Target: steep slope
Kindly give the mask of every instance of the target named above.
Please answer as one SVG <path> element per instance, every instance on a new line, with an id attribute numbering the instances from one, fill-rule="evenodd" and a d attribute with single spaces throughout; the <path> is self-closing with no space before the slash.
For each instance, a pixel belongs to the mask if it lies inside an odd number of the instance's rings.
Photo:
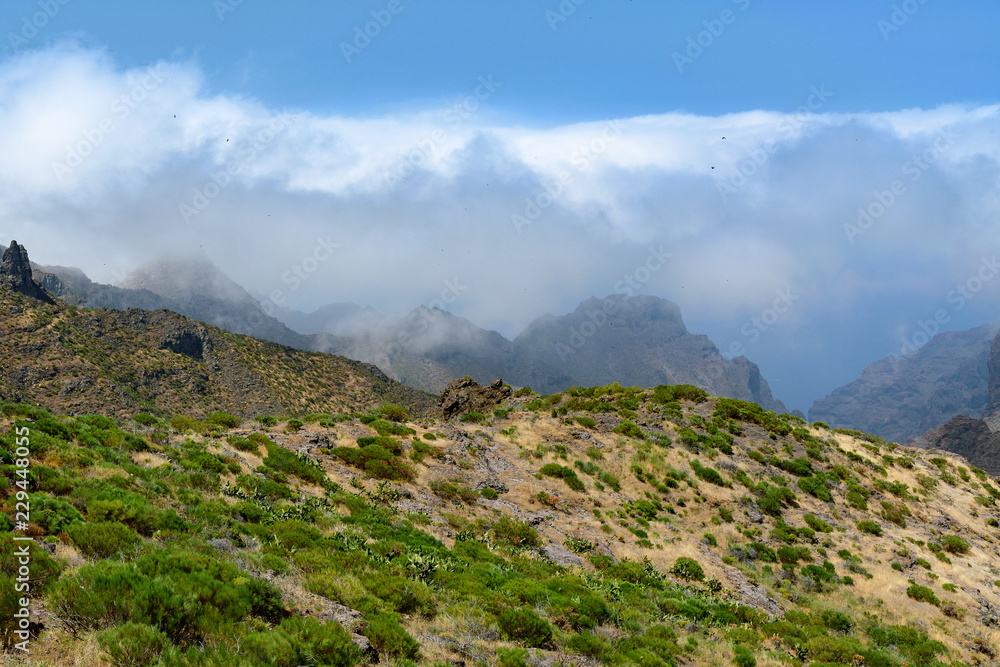
<path id="1" fill-rule="evenodd" d="M 986 405 L 989 392 L 988 360 L 991 342 L 1000 328 L 999 322 L 964 331 L 938 334 L 919 350 L 902 357 L 892 356 L 869 365 L 855 381 L 835 390 L 828 396 L 815 402 L 809 411 L 809 420 L 826 422 L 832 426 L 855 428 L 874 433 L 894 442 L 905 442 L 941 425 L 959 414 L 979 416 Z"/>
<path id="2" fill-rule="evenodd" d="M 221 410 L 243 416 L 267 413 L 350 412 L 390 400 L 423 410 L 431 405 L 430 396 L 394 382 L 375 367 L 339 357 L 296 350 L 257 339 L 233 334 L 166 310 L 90 310 L 59 304 L 49 305 L 6 289 L 0 289 L 0 357 L 6 361 L 0 371 L 0 399 L 33 402 L 66 413 L 85 412 L 119 415 L 150 409 L 187 412 L 202 415 Z"/>
<path id="3" fill-rule="evenodd" d="M 176 305 L 175 311 L 197 320 L 237 333 L 248 335 L 304 350 L 314 349 L 314 343 L 307 337 L 293 331 L 265 312 L 258 301 L 213 264 L 206 259 L 171 259 L 151 262 L 137 269 L 123 281 L 121 287 L 130 291 L 151 292 Z"/>
<path id="4" fill-rule="evenodd" d="M 473 421 L 413 419 L 395 407 L 334 423 L 322 417 L 305 424 L 240 424 L 227 429 L 201 423 L 54 417 L 27 406 L 4 406 L 0 415 L 0 459 L 14 460 L 16 428 L 28 431 L 35 479 L 30 523 L 0 531 L 0 576 L 16 577 L 15 545 L 31 544 L 33 659 L 50 665 L 157 664 L 272 666 L 381 664 L 626 665 L 883 665 L 892 667 L 995 664 L 1000 603 L 996 481 L 954 455 L 923 452 L 806 426 L 742 402 L 712 399 L 688 386 L 637 392 L 610 385 L 553 398 L 523 395 L 506 399 L 498 413 Z M 0 470 L 11 497 L 17 490 L 14 465 Z M 14 543 L 12 533 L 36 541 Z"/>
<path id="5" fill-rule="evenodd" d="M 517 357 L 515 369 L 506 375 L 514 384 L 525 385 L 546 393 L 556 392 L 571 386 L 593 386 L 618 381 L 644 387 L 666 384 L 694 384 L 715 395 L 754 401 L 770 409 L 784 413 L 785 406 L 773 398 L 756 365 L 743 358 L 727 361 L 707 336 L 688 333 L 676 304 L 657 297 L 613 295 L 602 299 L 592 298 L 582 303 L 574 312 L 561 317 L 548 315 L 535 320 L 514 341 Z"/>

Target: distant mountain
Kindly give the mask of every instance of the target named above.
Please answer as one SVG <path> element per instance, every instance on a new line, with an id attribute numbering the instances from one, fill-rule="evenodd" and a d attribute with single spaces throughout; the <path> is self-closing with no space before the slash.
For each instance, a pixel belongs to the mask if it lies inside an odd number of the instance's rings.
<path id="1" fill-rule="evenodd" d="M 815 401 L 809 412 L 809 421 L 821 421 L 836 427 L 854 428 L 876 434 L 891 441 L 903 443 L 943 424 L 956 415 L 981 415 L 987 403 L 989 388 L 988 360 L 991 342 L 1000 328 L 999 322 L 964 331 L 938 334 L 920 349 L 902 357 L 892 356 L 869 365 L 856 380 L 833 391 L 829 396 Z"/>
<path id="2" fill-rule="evenodd" d="M 6 361 L 0 370 L 0 400 L 35 403 L 68 414 L 87 412 L 124 416 L 147 410 L 178 411 L 197 417 L 221 410 L 246 418 L 265 413 L 351 412 L 368 409 L 386 401 L 403 404 L 418 412 L 427 412 L 435 398 L 391 380 L 376 367 L 338 356 L 295 350 L 250 337 L 233 334 L 166 310 L 140 310 L 80 309 L 31 291 L 32 274 L 24 253 L 24 263 L 6 262 L 0 270 L 0 357 Z M 13 275 L 27 276 L 16 290 L 9 279 Z M 20 256 L 8 249 L 4 258 Z"/>
<path id="3" fill-rule="evenodd" d="M 590 386 L 608 384 L 616 381 L 646 387 L 662 384 L 694 384 L 714 395 L 744 399 L 778 412 L 786 412 L 785 406 L 773 397 L 757 366 L 743 357 L 733 360 L 723 358 L 717 347 L 705 336 L 692 334 L 686 329 L 679 307 L 670 301 L 650 296 L 627 297 L 619 294 L 600 299 L 593 298 L 584 302 L 573 312 L 561 317 L 546 315 L 533 321 L 514 341 L 517 360 L 510 380 L 549 394 L 573 386 Z"/>
<path id="4" fill-rule="evenodd" d="M 773 398 L 756 365 L 744 358 L 726 360 L 708 337 L 687 332 L 678 305 L 657 297 L 619 295 L 585 301 L 573 312 L 563 316 L 545 315 L 534 321 L 513 341 L 444 311 L 420 306 L 402 318 L 388 319 L 373 309 L 349 303 L 329 304 L 310 314 L 278 308 L 271 317 L 254 297 L 206 259 L 158 260 L 135 271 L 118 287 L 95 284 L 76 268 L 44 267 L 43 283 L 57 296 L 82 306 L 120 308 L 165 308 L 218 327 L 305 350 L 325 352 L 376 365 L 391 378 L 418 389 L 438 394 L 454 378 L 467 375 L 484 384 L 501 377 L 511 384 L 553 394 L 569 387 L 621 383 L 643 386 L 686 383 L 700 386 L 711 394 L 753 401 L 776 412 L 786 412 L 785 405 Z"/>

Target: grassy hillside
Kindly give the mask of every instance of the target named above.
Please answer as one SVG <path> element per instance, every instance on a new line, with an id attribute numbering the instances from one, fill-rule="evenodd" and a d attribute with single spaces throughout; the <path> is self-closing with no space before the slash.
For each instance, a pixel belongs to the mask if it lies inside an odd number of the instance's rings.
<path id="1" fill-rule="evenodd" d="M 0 603 L 7 618 L 16 609 L 14 535 L 35 537 L 31 554 L 32 616 L 37 633 L 27 665 L 348 665 L 377 659 L 384 664 L 617 665 L 993 665 L 1000 621 L 1000 572 L 995 481 L 953 455 L 904 449 L 870 436 L 831 431 L 736 400 L 709 398 L 692 386 L 633 389 L 612 386 L 541 397 L 523 392 L 491 414 L 468 414 L 450 422 L 410 416 L 396 405 L 348 415 L 314 414 L 295 421 L 173 418 L 54 417 L 39 409 L 7 404 L 0 422 L 4 516 L 15 517 L 18 487 L 16 433 L 29 430 L 31 525 L 0 531 Z"/>
<path id="2" fill-rule="evenodd" d="M 123 416 L 146 410 L 167 415 L 179 410 L 197 417 L 223 410 L 246 418 L 265 413 L 339 412 L 364 409 L 390 399 L 421 412 L 431 407 L 434 397 L 394 382 L 373 366 L 336 356 L 302 351 L 253 338 L 230 333 L 168 311 L 85 309 L 62 305 L 46 305 L 9 290 L 0 290 L 0 357 L 6 361 L 0 369 L 0 398 L 15 401 L 30 401 L 61 413 L 92 413 Z"/>

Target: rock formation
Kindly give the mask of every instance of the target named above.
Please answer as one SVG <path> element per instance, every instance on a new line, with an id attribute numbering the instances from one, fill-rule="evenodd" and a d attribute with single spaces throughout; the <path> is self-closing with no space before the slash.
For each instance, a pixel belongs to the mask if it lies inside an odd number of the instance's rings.
<path id="1" fill-rule="evenodd" d="M 37 300 L 52 304 L 55 303 L 51 296 L 33 279 L 32 271 L 26 250 L 16 242 L 12 240 L 10 247 L 5 250 L 0 265 L 0 287 L 12 290 Z"/>

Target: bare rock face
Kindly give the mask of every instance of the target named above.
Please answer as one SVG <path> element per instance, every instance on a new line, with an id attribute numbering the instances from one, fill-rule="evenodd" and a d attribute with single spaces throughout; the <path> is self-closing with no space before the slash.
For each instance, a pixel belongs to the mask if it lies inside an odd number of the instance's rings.
<path id="1" fill-rule="evenodd" d="M 963 456 L 971 463 L 992 475 L 1000 474 L 1000 434 L 992 432 L 985 421 L 961 415 L 952 419 L 935 430 L 929 431 L 912 442 L 914 446 L 931 449 L 941 449 Z"/>
<path id="2" fill-rule="evenodd" d="M 995 432 L 1000 430 L 1000 339 L 1000 333 L 992 341 L 987 362 L 989 376 L 988 385 L 988 402 L 981 417 L 991 431 Z"/>
<path id="3" fill-rule="evenodd" d="M 445 419 L 470 412 L 488 413 L 502 402 L 512 396 L 512 390 L 510 386 L 504 385 L 501 379 L 497 379 L 487 387 L 483 387 L 467 376 L 451 382 L 443 391 L 439 400 L 439 405 Z"/>
<path id="4" fill-rule="evenodd" d="M 47 303 L 53 304 L 55 300 L 33 279 L 32 271 L 26 250 L 15 241 L 12 241 L 10 247 L 5 250 L 0 265 L 0 287 L 13 290 L 32 298 Z"/>

